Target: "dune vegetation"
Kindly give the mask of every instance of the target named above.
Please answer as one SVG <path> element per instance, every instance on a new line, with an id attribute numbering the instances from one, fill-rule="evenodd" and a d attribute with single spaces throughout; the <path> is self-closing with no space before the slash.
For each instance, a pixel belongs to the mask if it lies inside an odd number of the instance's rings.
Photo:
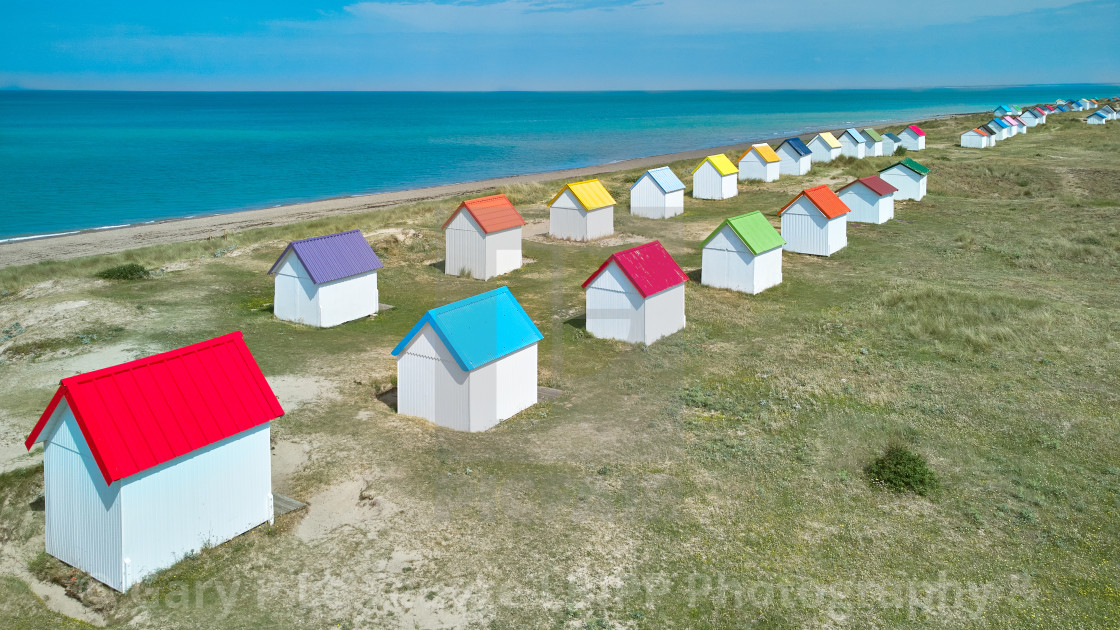
<path id="1" fill-rule="evenodd" d="M 777 211 L 801 189 L 874 173 L 898 158 L 847 159 L 771 183 L 740 183 L 740 196 L 723 202 L 686 199 L 684 214 L 664 221 L 630 217 L 627 189 L 640 172 L 617 172 L 601 178 L 616 200 L 616 236 L 591 244 L 557 243 L 538 233 L 558 181 L 502 189 L 528 220 L 524 268 L 487 282 L 443 274 L 442 223 L 460 200 L 450 199 L 84 259 L 0 269 L 0 432 L 8 449 L 20 446 L 62 377 L 240 329 L 288 413 L 272 424 L 275 491 L 311 504 L 225 544 L 202 550 L 124 595 L 88 583 L 66 589 L 112 627 L 845 628 L 975 627 L 1082 628 L 1120 625 L 1120 164 L 1120 125 L 1087 126 L 1072 112 L 986 150 L 956 147 L 960 132 L 987 120 L 980 115 L 925 122 L 929 149 L 908 155 L 931 168 L 928 197 L 896 204 L 896 219 L 880 226 L 849 224 L 849 246 L 828 259 L 785 253 L 782 284 L 755 297 L 688 283 L 686 329 L 647 347 L 594 339 L 584 330 L 582 282 L 611 251 L 656 238 L 697 281 L 701 240 L 726 217 L 759 209 L 778 226 Z M 395 362 L 388 352 L 426 309 L 507 284 L 542 331 L 539 384 L 564 391 L 482 434 L 459 434 L 392 411 Z M 380 300 L 394 307 L 368 319 L 322 330 L 279 321 L 271 315 L 272 279 L 265 273 L 290 238 L 361 228 L 382 260 Z M 28 590 L 33 582 L 79 584 L 80 575 L 43 554 L 42 469 L 34 453 L 0 479 L 0 627 L 55 628 L 62 618 Z M 896 489 L 866 472 L 891 446 L 911 455 L 893 463 L 930 482 L 921 492 Z M 106 280 L 97 275 L 130 263 L 148 271 Z M 671 165 L 688 186 L 693 163 Z"/>

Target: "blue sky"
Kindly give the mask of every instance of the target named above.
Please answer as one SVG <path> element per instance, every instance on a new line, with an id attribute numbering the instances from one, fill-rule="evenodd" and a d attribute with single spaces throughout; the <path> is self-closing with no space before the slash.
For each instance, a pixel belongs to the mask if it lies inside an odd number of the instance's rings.
<path id="1" fill-rule="evenodd" d="M 1120 0 L 1020 0 L 998 3 L 952 0 L 924 3 L 871 0 L 840 2 L 833 0 L 381 0 L 345 3 L 330 2 L 198 0 L 186 3 L 131 0 L 6 0 L 0 11 L 0 86 L 59 89 L 326 90 L 487 90 L 732 89 L 947 86 L 1120 81 L 1120 47 L 1115 45 L 1115 31 L 1120 22 Z"/>

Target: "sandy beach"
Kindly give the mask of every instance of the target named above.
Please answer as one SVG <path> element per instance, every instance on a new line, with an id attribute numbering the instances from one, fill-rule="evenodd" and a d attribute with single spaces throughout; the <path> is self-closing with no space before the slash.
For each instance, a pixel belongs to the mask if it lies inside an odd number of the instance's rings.
<path id="1" fill-rule="evenodd" d="M 775 138 L 764 138 L 730 145 L 657 155 L 577 168 L 527 174 L 392 192 L 342 197 L 288 205 L 131 225 L 118 228 L 84 230 L 76 233 L 0 243 L 0 268 L 56 260 L 85 257 L 154 245 L 204 239 L 252 229 L 309 221 L 327 216 L 371 211 L 416 202 L 469 194 L 514 184 L 588 177 L 610 172 L 659 166 L 680 160 L 697 159 L 716 153 L 737 153 L 754 143 L 771 141 Z M 880 128 L 903 126 L 922 121 L 909 120 L 890 123 L 877 123 Z M 970 114 L 955 113 L 926 119 L 946 119 Z M 817 131 L 800 135 L 804 139 L 811 138 Z M 872 125 L 862 123 L 853 126 L 859 128 Z"/>

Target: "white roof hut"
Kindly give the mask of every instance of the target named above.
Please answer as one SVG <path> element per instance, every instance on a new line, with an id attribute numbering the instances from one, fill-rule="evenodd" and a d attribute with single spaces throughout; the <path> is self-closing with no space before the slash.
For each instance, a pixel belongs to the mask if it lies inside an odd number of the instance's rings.
<path id="1" fill-rule="evenodd" d="M 726 199 L 736 196 L 738 192 L 737 183 L 738 170 L 724 154 L 719 154 L 706 157 L 693 171 L 693 198 L 719 200 Z"/>
<path id="2" fill-rule="evenodd" d="M 1047 114 L 1041 108 L 1035 107 L 1033 108 L 1028 108 L 1019 118 L 1029 127 L 1035 127 L 1041 124 L 1045 124 Z"/>
<path id="3" fill-rule="evenodd" d="M 1113 120 L 1117 119 L 1117 113 L 1110 105 L 1105 105 L 1096 111 L 1104 113 L 1109 120 Z"/>
<path id="4" fill-rule="evenodd" d="M 543 336 L 506 286 L 430 310 L 413 326 L 392 351 L 397 360 L 397 413 L 425 418 L 440 426 L 462 431 L 483 431 L 537 403 L 537 345 Z"/>
<path id="5" fill-rule="evenodd" d="M 226 541 L 273 518 L 270 459 L 270 422 L 284 413 L 243 340 L 240 331 L 189 346 L 85 374 L 65 378 L 25 442 L 28 450 L 37 442 L 44 442 L 45 552 L 122 593 L 151 574 L 175 564 L 186 555 Z"/>
<path id="6" fill-rule="evenodd" d="M 613 217 L 615 201 L 597 178 L 585 181 L 567 184 L 549 201 L 550 214 L 549 235 L 555 238 L 577 241 L 588 241 L 614 234 Z"/>
<path id="7" fill-rule="evenodd" d="M 899 132 L 898 136 L 901 138 L 902 144 L 908 151 L 917 151 L 924 150 L 926 146 L 926 135 L 924 131 L 916 125 L 910 125 Z"/>
<path id="8" fill-rule="evenodd" d="M 685 186 L 668 166 L 647 170 L 630 189 L 630 206 L 632 214 L 648 218 L 659 219 L 669 218 L 683 213 L 683 203 Z"/>
<path id="9" fill-rule="evenodd" d="M 883 155 L 888 156 L 893 155 L 899 147 L 903 146 L 901 138 L 897 135 L 888 131 L 887 133 L 882 134 L 883 142 Z"/>
<path id="10" fill-rule="evenodd" d="M 649 243 L 612 254 L 582 285 L 586 292 L 586 328 L 595 337 L 621 340 L 625 342 L 650 344 L 685 327 L 685 284 L 687 276 L 658 241 Z"/>
<path id="11" fill-rule="evenodd" d="M 989 141 L 989 134 L 985 131 L 979 128 L 975 128 L 961 134 L 960 146 L 966 148 L 986 148 L 990 146 Z"/>
<path id="12" fill-rule="evenodd" d="M 829 256 L 847 245 L 846 231 L 848 208 L 827 186 L 822 185 L 810 189 L 806 189 L 779 211 L 781 219 L 781 235 L 787 241 L 783 249 L 794 252 L 822 256 Z"/>
<path id="13" fill-rule="evenodd" d="M 894 195 L 897 189 L 879 177 L 874 175 L 858 179 L 852 182 L 836 191 L 839 198 L 850 210 L 847 221 L 877 224 L 882 224 L 894 217 Z"/>
<path id="14" fill-rule="evenodd" d="M 372 315 L 378 311 L 379 303 L 377 272 L 383 265 L 358 229 L 345 232 L 293 241 L 285 248 L 268 273 L 275 274 L 273 312 L 278 319 L 319 327 L 330 327 Z"/>
<path id="15" fill-rule="evenodd" d="M 782 247 L 786 242 L 759 210 L 724 220 L 702 243 L 702 272 L 701 283 L 707 286 L 729 289 L 750 294 L 757 294 L 770 287 L 780 284 L 782 280 Z"/>
<path id="16" fill-rule="evenodd" d="M 770 182 L 778 180 L 780 176 L 780 165 L 781 159 L 767 143 L 753 144 L 737 161 L 739 172 L 738 179 L 743 180 L 760 180 L 766 182 Z"/>
<path id="17" fill-rule="evenodd" d="M 878 176 L 896 188 L 895 199 L 920 201 L 926 195 L 927 177 L 930 169 L 905 156 L 902 160 L 880 171 Z"/>
<path id="18" fill-rule="evenodd" d="M 782 174 L 798 176 L 807 174 L 811 168 L 812 158 L 812 152 L 800 138 L 792 137 L 783 141 L 775 151 L 781 159 L 780 170 Z"/>
<path id="19" fill-rule="evenodd" d="M 443 225 L 445 236 L 445 273 L 452 275 L 468 275 L 473 278 L 487 280 L 520 268 L 522 264 L 522 227 L 526 223 L 504 193 L 463 201 Z"/>
<path id="20" fill-rule="evenodd" d="M 866 140 L 860 132 L 852 127 L 843 131 L 838 139 L 841 145 L 841 151 L 842 155 L 859 159 L 866 157 Z"/>
<path id="21" fill-rule="evenodd" d="M 829 132 L 820 132 L 811 139 L 807 144 L 812 153 L 812 162 L 828 163 L 841 155 L 841 143 Z"/>

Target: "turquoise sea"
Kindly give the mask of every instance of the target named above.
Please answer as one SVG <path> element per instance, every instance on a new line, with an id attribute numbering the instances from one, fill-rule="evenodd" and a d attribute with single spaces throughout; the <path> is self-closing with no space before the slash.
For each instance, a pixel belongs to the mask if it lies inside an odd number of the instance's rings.
<path id="1" fill-rule="evenodd" d="M 1118 86 L 1066 85 L 975 89 L 808 91 L 481 93 L 300 92 L 267 93 L 0 91 L 0 239 L 226 212 L 334 197 L 398 190 L 612 162 L 630 158 L 786 136 L 822 128 L 877 124 L 949 113 L 988 110 L 1002 103 L 1024 104 L 1115 93 Z"/>

